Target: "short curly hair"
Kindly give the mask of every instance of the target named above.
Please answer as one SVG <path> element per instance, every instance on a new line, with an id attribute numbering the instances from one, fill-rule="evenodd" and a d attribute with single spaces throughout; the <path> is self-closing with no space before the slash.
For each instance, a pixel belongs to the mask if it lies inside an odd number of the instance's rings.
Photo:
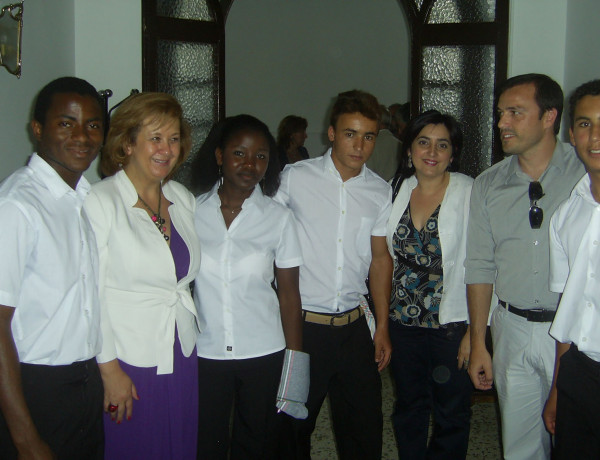
<path id="1" fill-rule="evenodd" d="M 129 157 L 126 153 L 126 147 L 135 145 L 137 137 L 142 127 L 146 124 L 156 124 L 163 125 L 170 121 L 178 121 L 180 125 L 180 139 L 181 151 L 173 169 L 164 180 L 167 181 L 172 178 L 176 171 L 189 155 L 192 141 L 189 126 L 183 118 L 183 111 L 178 101 L 170 94 L 155 92 L 146 92 L 132 95 L 119 106 L 110 121 L 110 126 L 103 151 L 101 162 L 101 171 L 106 176 L 111 176 L 128 164 Z"/>

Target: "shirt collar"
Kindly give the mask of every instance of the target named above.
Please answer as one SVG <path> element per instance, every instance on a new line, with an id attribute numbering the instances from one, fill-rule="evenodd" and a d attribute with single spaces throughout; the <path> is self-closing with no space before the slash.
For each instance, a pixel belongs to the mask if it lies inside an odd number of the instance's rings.
<path id="1" fill-rule="evenodd" d="M 332 148 L 330 147 L 323 156 L 323 174 L 332 174 L 337 177 L 340 181 L 342 180 L 341 176 L 334 163 L 332 159 Z M 348 180 L 360 178 L 365 178 L 365 171 L 366 167 L 364 163 L 358 175 Z"/>
<path id="2" fill-rule="evenodd" d="M 123 169 L 121 169 L 114 175 L 117 186 L 121 189 L 121 194 L 126 204 L 127 205 L 132 207 L 135 206 L 138 201 L 138 194 L 133 184 Z M 162 188 L 163 193 L 166 199 L 171 203 L 174 201 L 171 198 L 171 190 L 170 181 L 166 182 L 168 183 L 163 183 Z"/>
<path id="3" fill-rule="evenodd" d="M 573 190 L 572 195 L 579 196 L 586 201 L 589 202 L 595 206 L 600 206 L 599 202 L 596 202 L 591 192 L 591 181 L 589 175 L 585 174 L 578 182 Z"/>
<path id="4" fill-rule="evenodd" d="M 247 209 L 250 207 L 256 207 L 259 211 L 264 212 L 266 208 L 268 197 L 264 196 L 259 184 L 257 184 L 249 197 L 245 199 L 242 205 L 242 209 Z M 219 209 L 221 204 L 220 198 L 218 194 L 218 189 L 220 184 L 218 181 L 208 193 L 207 201 L 211 201 L 212 205 Z"/>
<path id="5" fill-rule="evenodd" d="M 86 178 L 82 174 L 74 191 L 62 178 L 55 169 L 36 153 L 33 153 L 29 161 L 28 166 L 39 178 L 55 199 L 58 199 L 67 194 L 75 191 L 79 197 L 83 199 L 89 193 L 90 185 Z"/>
<path id="6" fill-rule="evenodd" d="M 542 178 L 550 168 L 557 168 L 560 173 L 564 172 L 567 166 L 568 149 L 565 144 L 557 140 L 550 163 L 542 175 Z M 511 177 L 521 171 L 521 169 L 518 163 L 518 155 L 512 155 L 508 168 L 505 183 L 507 183 Z"/>

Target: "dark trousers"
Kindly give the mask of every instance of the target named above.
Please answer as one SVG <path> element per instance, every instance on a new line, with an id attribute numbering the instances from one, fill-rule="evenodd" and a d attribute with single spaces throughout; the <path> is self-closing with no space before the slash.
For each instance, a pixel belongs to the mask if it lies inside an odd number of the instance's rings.
<path id="1" fill-rule="evenodd" d="M 64 366 L 53 366 L 21 364 L 22 387 L 27 405 L 34 423 L 41 437 L 45 441 L 60 460 L 102 460 L 104 453 L 104 437 L 102 417 L 103 409 L 103 387 L 96 359 Z M 17 459 L 17 454 L 4 419 L 0 413 L 0 458 L 7 460 Z"/>
<path id="2" fill-rule="evenodd" d="M 328 393 L 329 397 L 334 432 L 340 459 L 372 460 L 381 458 L 382 442 L 381 380 L 374 358 L 374 347 L 364 317 L 346 326 L 333 328 L 329 326 L 304 322 L 303 335 L 303 350 L 310 354 L 310 387 L 307 404 L 309 415 L 306 420 L 298 420 L 286 417 L 286 426 L 282 441 L 282 459 L 310 459 L 310 440 L 322 403 Z"/>
<path id="3" fill-rule="evenodd" d="M 457 368 L 457 355 L 460 342 L 466 330 L 464 323 L 452 323 L 446 328 L 435 329 L 404 326 L 395 321 L 390 321 L 390 336 L 393 348 L 391 363 L 391 369 L 396 388 L 396 402 L 392 418 L 400 460 L 411 459 L 462 459 L 466 457 L 469 437 L 471 412 L 470 405 L 472 386 L 466 370 Z M 434 422 L 433 433 L 428 445 L 428 428 L 432 409 Z"/>
<path id="4" fill-rule="evenodd" d="M 208 460 L 227 459 L 229 448 L 231 451 L 230 459 L 270 459 L 275 457 L 279 433 L 280 418 L 277 413 L 276 405 L 276 397 L 283 364 L 284 350 L 267 356 L 237 360 L 218 360 L 198 358 L 199 394 L 198 460 Z M 233 424 L 230 442 L 230 418 L 233 405 Z"/>
<path id="5" fill-rule="evenodd" d="M 566 459 L 600 459 L 600 364 L 579 351 L 573 344 L 568 351 L 561 357 L 557 385 L 557 407 L 554 458 L 559 460 Z"/>

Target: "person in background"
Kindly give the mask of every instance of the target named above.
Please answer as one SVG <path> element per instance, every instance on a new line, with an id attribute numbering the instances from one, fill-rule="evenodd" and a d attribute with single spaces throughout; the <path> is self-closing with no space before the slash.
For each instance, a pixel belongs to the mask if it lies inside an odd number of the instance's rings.
<path id="1" fill-rule="evenodd" d="M 183 186 L 170 179 L 189 153 L 191 142 L 189 128 L 183 119 L 182 110 L 176 99 L 165 93 L 140 93 L 130 97 L 117 109 L 112 118 L 101 163 L 103 173 L 109 177 L 94 185 L 84 207 L 94 230 L 100 259 L 100 284 L 102 350 L 98 357 L 104 388 L 106 459 L 189 459 L 195 457 L 198 409 L 197 393 L 198 377 L 194 348 L 198 331 L 195 307 L 188 287 L 199 269 L 200 249 L 193 225 L 194 197 Z"/>
<path id="2" fill-rule="evenodd" d="M 390 105 L 389 110 L 391 118 L 390 127 L 390 131 L 395 135 L 398 140 L 402 141 L 404 136 L 404 131 L 411 117 L 410 114 L 410 102 L 407 102 L 403 104 L 395 103 Z"/>
<path id="3" fill-rule="evenodd" d="M 308 123 L 306 119 L 295 115 L 289 115 L 282 119 L 278 127 L 277 146 L 279 154 L 279 160 L 280 168 L 283 169 L 286 164 L 291 164 L 309 158 L 308 152 L 304 146 L 305 141 L 307 137 L 306 131 Z"/>
<path id="4" fill-rule="evenodd" d="M 477 389 L 490 390 L 493 381 L 497 390 L 500 409 L 504 457 L 509 460 L 550 459 L 550 437 L 544 427 L 541 414 L 551 386 L 555 353 L 554 342 L 548 333 L 558 302 L 558 294 L 551 292 L 548 285 L 549 261 L 548 231 L 550 218 L 560 203 L 565 200 L 584 173 L 583 167 L 572 148 L 557 141 L 563 105 L 563 94 L 560 86 L 546 75 L 527 74 L 512 77 L 500 85 L 497 102 L 498 126 L 503 150 L 508 157 L 481 173 L 474 182 L 471 195 L 465 280 L 467 288 L 471 336 L 470 377 Z M 491 330 L 493 345 L 493 361 L 484 344 L 491 300 L 494 289 L 500 300 L 492 315 Z"/>
<path id="5" fill-rule="evenodd" d="M 389 110 L 383 105 L 380 106 L 382 115 L 376 144 L 372 154 L 366 164 L 369 169 L 376 173 L 385 180 L 388 181 L 394 176 L 399 164 L 400 151 L 402 143 L 391 130 L 391 118 Z"/>
<path id="6" fill-rule="evenodd" d="M 414 117 L 406 127 L 400 167 L 393 182 L 394 190 L 398 189 L 387 226 L 387 243 L 394 260 L 389 330 L 393 351 L 391 368 L 396 390 L 396 402 L 392 419 L 400 459 L 449 458 L 464 459 L 467 453 L 470 425 L 470 403 L 472 387 L 467 371 L 470 348 L 466 291 L 464 280 L 464 261 L 466 253 L 466 233 L 469 211 L 469 200 L 473 179 L 457 172 L 462 148 L 463 136 L 459 124 L 450 116 L 432 110 Z M 429 421 L 432 410 L 434 423 L 432 435 L 428 442 Z"/>
<path id="7" fill-rule="evenodd" d="M 389 364 L 391 350 L 388 331 L 389 302 L 392 273 L 392 261 L 385 241 L 385 231 L 391 205 L 391 186 L 364 165 L 372 153 L 379 129 L 380 109 L 377 99 L 369 93 L 355 90 L 338 94 L 333 106 L 328 133 L 332 146 L 323 156 L 288 165 L 282 173 L 281 185 L 275 199 L 291 209 L 298 223 L 299 238 L 305 263 L 300 267 L 300 289 L 304 319 L 303 350 L 310 354 L 310 390 L 307 403 L 308 415 L 307 420 L 294 420 L 282 444 L 287 458 L 310 458 L 310 440 L 323 400 L 329 394 L 336 440 L 340 458 L 381 459 L 382 444 L 381 371 Z M 371 334 L 360 300 L 367 290 L 365 281 L 369 274 L 370 285 L 377 321 L 376 328 Z"/>
<path id="8" fill-rule="evenodd" d="M 260 460 L 276 458 L 280 419 L 277 408 L 294 416 L 305 416 L 303 403 L 308 392 L 308 356 L 302 353 L 302 321 L 298 283 L 300 266 L 303 260 L 292 212 L 271 199 L 279 185 L 279 167 L 275 142 L 266 125 L 250 115 L 239 115 L 225 119 L 214 127 L 201 149 L 193 168 L 196 189 L 204 193 L 197 198 L 195 225 L 203 250 L 201 266 L 195 280 L 195 299 L 202 331 L 197 342 L 200 406 L 198 459 L 237 459 L 244 458 Z M 279 380 L 285 381 L 290 362 L 303 363 L 299 373 L 304 380 L 303 396 L 295 397 L 288 391 L 278 391 Z M 233 421 L 229 423 L 233 406 Z"/>
<path id="9" fill-rule="evenodd" d="M 35 103 L 31 128 L 37 143 L 37 152 L 32 155 L 27 165 L 19 169 L 0 184 L 0 209 L 5 220 L 0 228 L 1 247 L 0 280 L 0 458 L 8 460 L 24 459 L 99 460 L 103 457 L 102 383 L 95 357 L 100 351 L 100 307 L 97 288 L 98 259 L 92 230 L 81 209 L 91 186 L 82 175 L 99 153 L 103 138 L 103 110 L 96 89 L 86 81 L 72 77 L 62 77 L 47 84 L 39 93 Z"/>
<path id="10" fill-rule="evenodd" d="M 568 200 L 561 205 L 552 217 L 550 224 L 550 290 L 562 294 L 556 316 L 550 329 L 550 335 L 556 339 L 555 369 L 553 383 L 544 412 L 544 421 L 549 432 L 555 435 L 555 448 L 552 457 L 559 460 L 600 458 L 600 333 L 599 286 L 595 275 L 600 268 L 599 237 L 600 217 L 600 80 L 593 80 L 578 87 L 569 99 L 570 139 L 579 157 L 586 167 L 587 173 L 575 187 Z"/>

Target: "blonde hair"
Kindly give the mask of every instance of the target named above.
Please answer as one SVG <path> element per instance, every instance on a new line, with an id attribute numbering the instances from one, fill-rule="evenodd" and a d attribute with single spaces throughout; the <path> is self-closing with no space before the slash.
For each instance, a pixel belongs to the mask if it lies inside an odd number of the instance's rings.
<path id="1" fill-rule="evenodd" d="M 172 178 L 176 171 L 189 155 L 191 147 L 191 136 L 189 126 L 183 118 L 183 111 L 178 101 L 170 94 L 155 92 L 147 92 L 133 95 L 124 101 L 116 110 L 110 121 L 110 127 L 103 151 L 101 162 L 101 170 L 104 175 L 109 176 L 113 175 L 128 163 L 129 157 L 126 153 L 126 147 L 135 145 L 137 137 L 144 124 L 156 124 L 160 126 L 171 120 L 178 121 L 180 125 L 180 139 L 181 151 L 173 169 L 165 179 L 167 181 Z"/>

